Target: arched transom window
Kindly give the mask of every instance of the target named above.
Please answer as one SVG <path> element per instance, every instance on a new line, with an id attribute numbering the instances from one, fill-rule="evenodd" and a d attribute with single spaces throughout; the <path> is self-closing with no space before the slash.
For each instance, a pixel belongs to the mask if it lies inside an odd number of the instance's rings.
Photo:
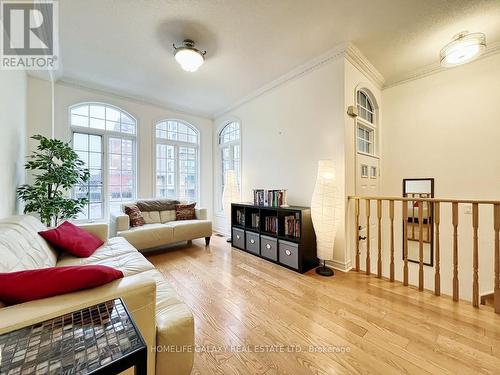
<path id="1" fill-rule="evenodd" d="M 221 174 L 219 177 L 221 189 L 219 193 L 220 202 L 220 206 L 222 210 L 222 195 L 224 187 L 225 175 L 228 170 L 234 170 L 237 178 L 237 181 L 240 182 L 241 161 L 241 142 L 240 123 L 233 121 L 226 124 L 219 133 L 219 148 L 220 152 Z"/>
<path id="2" fill-rule="evenodd" d="M 123 110 L 112 105 L 101 103 L 82 103 L 69 108 L 69 120 L 73 135 L 73 148 L 90 169 L 90 181 L 84 186 L 76 186 L 73 193 L 77 197 L 88 197 L 89 203 L 79 218 L 85 220 L 98 220 L 104 218 L 111 212 L 119 212 L 121 202 L 136 199 L 136 143 L 137 121 L 129 114 Z"/>
<path id="3" fill-rule="evenodd" d="M 155 125 L 156 142 L 156 196 L 175 199 L 191 201 L 196 201 L 198 197 L 199 186 L 198 179 L 199 153 L 199 131 L 193 126 L 185 122 L 177 120 L 162 120 Z"/>
<path id="4" fill-rule="evenodd" d="M 375 123 L 374 122 L 374 108 L 372 103 L 370 99 L 367 94 L 363 91 L 359 90 L 357 94 L 357 98 L 358 116 L 359 116 L 371 124 Z"/>

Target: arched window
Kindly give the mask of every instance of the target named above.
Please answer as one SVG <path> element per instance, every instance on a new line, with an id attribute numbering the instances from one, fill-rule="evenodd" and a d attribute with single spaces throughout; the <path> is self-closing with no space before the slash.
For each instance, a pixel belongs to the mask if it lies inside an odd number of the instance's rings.
<path id="1" fill-rule="evenodd" d="M 224 176 L 228 170 L 234 170 L 236 174 L 238 183 L 240 180 L 241 160 L 240 125 L 237 121 L 233 121 L 226 124 L 219 133 L 219 140 L 218 140 L 220 152 L 221 171 L 221 175 L 219 176 L 221 189 L 219 193 L 220 202 L 220 207 L 222 210 L 222 194 L 224 187 Z"/>
<path id="2" fill-rule="evenodd" d="M 86 186 L 76 186 L 73 193 L 77 197 L 89 196 L 89 203 L 79 218 L 86 220 L 96 220 L 104 218 L 111 212 L 119 212 L 121 202 L 136 199 L 136 144 L 137 122 L 130 114 L 112 105 L 100 103 L 82 103 L 69 108 L 70 126 L 73 133 L 73 148 L 90 169 L 90 180 Z"/>
<path id="3" fill-rule="evenodd" d="M 374 120 L 374 108 L 370 99 L 366 93 L 360 90 L 357 93 L 357 100 L 358 114 L 361 118 L 365 120 L 371 124 L 373 124 Z"/>
<path id="4" fill-rule="evenodd" d="M 357 151 L 364 154 L 375 155 L 375 108 L 369 96 L 362 90 L 357 90 L 357 107 L 358 111 L 357 124 Z"/>
<path id="5" fill-rule="evenodd" d="M 164 120 L 157 123 L 155 127 L 156 139 L 156 196 L 175 199 L 191 201 L 196 201 L 198 197 L 199 186 L 198 181 L 199 149 L 199 133 L 197 129 L 190 124 L 177 120 Z"/>

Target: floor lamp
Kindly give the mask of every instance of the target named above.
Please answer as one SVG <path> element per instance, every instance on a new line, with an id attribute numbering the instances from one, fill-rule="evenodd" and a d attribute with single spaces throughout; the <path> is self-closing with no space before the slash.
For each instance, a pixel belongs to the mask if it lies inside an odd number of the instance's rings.
<path id="1" fill-rule="evenodd" d="M 336 232 L 335 207 L 335 196 L 336 188 L 334 167 L 332 160 L 320 160 L 318 163 L 318 170 L 316 182 L 311 202 L 311 217 L 316 235 L 317 249 L 317 256 L 324 264 L 316 268 L 316 273 L 325 276 L 331 276 L 334 274 L 331 268 L 326 267 L 326 260 L 333 260 L 333 255 L 334 243 Z"/>
<path id="2" fill-rule="evenodd" d="M 231 242 L 231 203 L 240 201 L 240 192 L 236 174 L 234 170 L 229 170 L 225 172 L 224 181 L 224 186 L 222 199 L 223 203 L 223 210 L 226 217 L 226 225 L 230 236 L 227 242 Z"/>

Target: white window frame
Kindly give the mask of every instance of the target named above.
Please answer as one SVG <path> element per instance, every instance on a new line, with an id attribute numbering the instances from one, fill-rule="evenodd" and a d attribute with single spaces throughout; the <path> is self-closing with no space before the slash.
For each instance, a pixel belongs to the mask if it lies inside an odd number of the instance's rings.
<path id="1" fill-rule="evenodd" d="M 359 118 L 360 118 L 370 124 L 374 124 L 375 122 L 375 108 L 371 99 L 369 95 L 363 90 L 357 90 L 356 97 L 356 104 L 359 111 L 359 107 L 360 108 L 364 110 L 368 113 L 372 115 L 372 120 L 371 122 L 360 115 L 360 110 L 358 113 Z M 364 106 L 363 104 L 359 103 L 359 96 L 360 94 L 364 96 L 366 101 L 371 107 L 371 108 L 372 109 L 368 108 L 368 105 Z"/>
<path id="2" fill-rule="evenodd" d="M 234 150 L 235 146 L 239 146 L 239 169 L 240 173 L 238 182 L 241 192 L 241 166 L 242 154 L 241 137 L 242 139 L 241 125 L 240 121 L 234 120 L 224 122 L 217 134 L 218 154 L 218 163 L 219 167 L 217 180 L 218 179 L 217 205 L 219 213 L 223 213 L 223 206 L 222 197 L 224 186 L 223 164 L 224 160 L 223 150 L 227 147 L 229 147 L 230 162 L 233 164 L 233 171 L 234 169 Z M 221 136 L 224 131 L 227 127 L 233 123 L 238 125 L 239 133 L 239 138 L 234 140 L 221 143 Z"/>
<path id="3" fill-rule="evenodd" d="M 375 144 L 374 140 L 375 130 L 371 127 L 366 126 L 365 124 L 359 123 L 358 124 L 356 130 L 356 135 L 357 143 L 356 147 L 358 152 L 364 154 L 372 156 L 375 155 Z M 359 143 L 360 141 L 368 145 L 368 151 L 364 150 L 359 149 Z M 369 138 L 360 137 L 359 134 L 359 130 L 361 130 L 367 134 Z"/>
<path id="4" fill-rule="evenodd" d="M 367 92 L 362 89 L 358 89 L 360 90 L 356 90 L 356 106 L 360 106 L 372 114 L 372 123 L 363 118 L 359 114 L 356 118 L 356 125 L 355 129 L 356 133 L 355 137 L 356 141 L 356 145 L 355 145 L 357 153 L 365 155 L 374 157 L 378 157 L 378 144 L 377 139 L 378 135 L 377 130 L 377 110 L 370 96 Z M 359 149 L 359 144 L 360 139 L 361 140 L 366 143 L 367 139 L 359 137 L 359 129 L 361 129 L 368 132 L 369 138 L 368 142 L 371 147 L 370 153 Z M 372 111 L 358 103 L 358 93 L 362 92 L 374 110 Z"/>
<path id="5" fill-rule="evenodd" d="M 360 172 L 361 178 L 369 178 L 369 166 L 365 164 L 361 164 L 360 168 Z"/>
<path id="6" fill-rule="evenodd" d="M 201 134 L 198 128 L 194 125 L 184 120 L 173 118 L 169 118 L 165 119 L 161 119 L 155 122 L 153 128 L 154 147 L 153 158 L 153 163 L 154 167 L 153 176 L 154 191 L 155 197 L 160 197 L 157 187 L 157 146 L 158 144 L 174 146 L 174 158 L 176 165 L 175 164 L 174 183 L 175 195 L 178 199 L 180 190 L 179 169 L 180 171 L 179 147 L 186 147 L 195 148 L 196 166 L 195 200 L 199 203 L 200 199 L 200 167 L 201 161 L 200 154 Z M 169 121 L 181 123 L 194 131 L 197 136 L 197 143 L 186 142 L 157 137 L 156 133 L 158 124 Z"/>
<path id="7" fill-rule="evenodd" d="M 82 102 L 70 106 L 68 110 L 68 123 L 71 130 L 71 141 L 73 143 L 74 133 L 79 133 L 83 134 L 101 136 L 102 143 L 101 144 L 102 150 L 101 166 L 103 181 L 102 180 L 103 190 L 103 217 L 99 219 L 78 219 L 77 222 L 90 222 L 109 219 L 111 201 L 109 195 L 109 156 L 108 152 L 109 138 L 119 138 L 132 140 L 133 150 L 133 161 L 132 165 L 133 171 L 133 190 L 132 188 L 133 197 L 129 200 L 133 200 L 137 198 L 138 158 L 138 120 L 128 112 L 119 107 L 107 103 L 99 102 Z M 125 133 L 88 127 L 72 125 L 71 120 L 72 110 L 85 105 L 95 105 L 113 108 L 121 113 L 123 113 L 135 121 L 135 134 Z"/>

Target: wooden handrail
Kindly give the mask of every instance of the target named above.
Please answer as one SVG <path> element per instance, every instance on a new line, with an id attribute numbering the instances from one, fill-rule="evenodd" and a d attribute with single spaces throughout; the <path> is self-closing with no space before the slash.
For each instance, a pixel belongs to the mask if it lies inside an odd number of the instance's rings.
<path id="1" fill-rule="evenodd" d="M 500 201 L 494 200 L 485 200 L 463 199 L 437 198 L 411 198 L 403 197 L 381 196 L 348 196 L 349 200 L 357 199 L 366 200 L 386 200 L 403 201 L 433 202 L 450 203 L 471 204 L 475 203 L 479 204 L 500 205 Z"/>
<path id="2" fill-rule="evenodd" d="M 395 279 L 394 261 L 395 243 L 394 223 L 395 215 L 395 202 L 401 202 L 403 230 L 403 285 L 407 286 L 409 281 L 409 269 L 408 264 L 409 240 L 418 241 L 418 287 L 419 291 L 424 291 L 424 243 L 434 243 L 434 266 L 435 270 L 434 281 L 434 292 L 438 297 L 441 293 L 441 235 L 440 230 L 442 205 L 447 203 L 451 205 L 452 246 L 451 250 L 452 262 L 452 297 L 454 301 L 458 301 L 460 297 L 459 288 L 459 255 L 463 251 L 459 242 L 459 227 L 461 231 L 463 223 L 459 225 L 459 205 L 464 204 L 472 204 L 472 305 L 478 309 L 480 303 L 479 286 L 479 210 L 481 205 L 489 205 L 493 207 L 494 223 L 493 228 L 495 237 L 494 244 L 494 305 L 495 313 L 500 313 L 500 201 L 494 200 L 428 198 L 416 196 L 408 197 L 374 196 L 348 196 L 349 200 L 354 200 L 356 232 L 356 271 L 360 272 L 360 258 L 361 254 L 360 243 L 360 220 L 361 216 L 360 201 L 365 200 L 364 217 L 366 221 L 366 254 L 365 271 L 367 275 L 371 274 L 370 241 L 371 202 L 376 201 L 376 219 L 373 223 L 377 228 L 377 269 L 376 276 L 381 278 L 383 273 L 382 254 L 383 254 L 382 241 L 384 217 L 384 201 L 389 201 L 388 210 L 390 237 L 389 245 L 390 255 L 389 279 L 392 283 Z M 408 229 L 411 224 L 411 237 Z M 406 202 L 414 202 L 411 206 Z M 427 211 L 424 215 L 424 206 Z"/>

